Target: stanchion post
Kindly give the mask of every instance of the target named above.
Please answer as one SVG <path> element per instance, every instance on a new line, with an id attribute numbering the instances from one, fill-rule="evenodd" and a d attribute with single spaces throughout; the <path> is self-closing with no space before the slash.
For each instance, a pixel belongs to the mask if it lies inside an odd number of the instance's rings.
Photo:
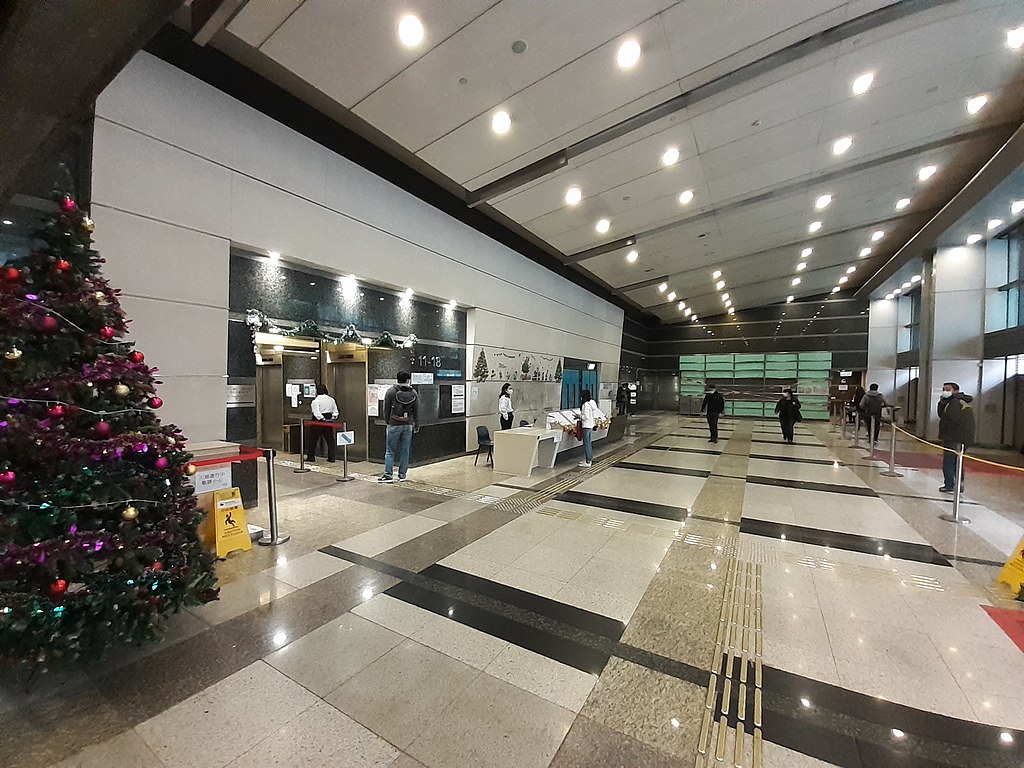
<path id="1" fill-rule="evenodd" d="M 855 429 L 854 442 L 852 447 L 859 448 L 859 440 L 860 432 L 859 434 L 860 424 L 860 414 L 859 410 L 855 412 Z"/>
<path id="2" fill-rule="evenodd" d="M 960 516 L 961 490 L 963 479 L 963 466 L 965 446 L 962 442 L 958 448 L 956 462 L 955 480 L 953 502 L 953 514 L 949 515 L 940 515 L 941 519 L 958 524 L 970 524 L 970 519 Z"/>
<path id="3" fill-rule="evenodd" d="M 300 418 L 299 427 L 300 425 L 300 467 L 292 471 L 295 473 L 307 473 L 313 471 L 305 466 L 305 450 L 304 446 L 305 426 L 305 420 Z"/>
<path id="4" fill-rule="evenodd" d="M 842 410 L 842 427 L 841 436 L 844 441 L 847 439 L 847 424 L 848 418 L 847 409 L 844 403 Z"/>
<path id="5" fill-rule="evenodd" d="M 896 439 L 897 430 L 894 423 L 890 423 L 891 439 L 889 465 L 888 470 L 880 472 L 880 475 L 890 477 L 903 477 L 904 475 L 895 471 Z"/>
<path id="6" fill-rule="evenodd" d="M 270 528 L 258 541 L 259 545 L 274 546 L 287 542 L 291 536 L 281 534 L 279 530 L 277 504 L 275 467 L 274 462 L 275 451 L 271 449 L 264 449 L 264 456 L 267 462 L 268 501 Z"/>
<path id="7" fill-rule="evenodd" d="M 873 460 L 876 446 L 875 430 L 877 417 L 872 414 L 868 419 L 868 444 L 869 455 Z"/>

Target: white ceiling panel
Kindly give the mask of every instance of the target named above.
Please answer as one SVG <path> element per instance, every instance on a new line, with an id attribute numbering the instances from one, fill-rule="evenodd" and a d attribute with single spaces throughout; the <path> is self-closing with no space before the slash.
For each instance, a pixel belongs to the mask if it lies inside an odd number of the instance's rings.
<path id="1" fill-rule="evenodd" d="M 228 26 L 228 31 L 240 38 L 251 46 L 258 47 L 302 4 L 303 0 L 248 0 L 243 7 L 231 20 Z"/>

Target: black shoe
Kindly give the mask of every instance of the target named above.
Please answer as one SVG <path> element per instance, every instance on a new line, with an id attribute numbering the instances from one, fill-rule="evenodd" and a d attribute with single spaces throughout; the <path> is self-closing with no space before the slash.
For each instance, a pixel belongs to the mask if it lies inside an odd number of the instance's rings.
<path id="1" fill-rule="evenodd" d="M 950 487 L 943 486 L 938 489 L 938 491 L 944 493 L 948 493 L 952 494 L 954 491 L 954 489 Z"/>
<path id="2" fill-rule="evenodd" d="M 382 483 L 394 483 L 392 476 L 386 475 L 381 475 L 377 480 L 377 482 Z"/>
<path id="3" fill-rule="evenodd" d="M 336 463 L 336 459 L 327 459 L 328 463 Z"/>
<path id="4" fill-rule="evenodd" d="M 309 464 L 313 464 L 315 463 L 315 459 L 310 458 L 306 458 L 305 461 L 305 463 Z"/>

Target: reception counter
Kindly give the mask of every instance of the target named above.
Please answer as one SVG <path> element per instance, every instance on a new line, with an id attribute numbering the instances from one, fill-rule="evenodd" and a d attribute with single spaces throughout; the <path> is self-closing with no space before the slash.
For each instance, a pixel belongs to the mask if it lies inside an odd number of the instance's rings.
<path id="1" fill-rule="evenodd" d="M 529 476 L 535 467 L 554 468 L 558 455 L 582 446 L 582 441 L 562 429 L 562 424 L 569 425 L 575 424 L 575 414 L 572 410 L 548 414 L 547 423 L 552 428 L 523 427 L 499 431 L 493 434 L 494 443 L 493 462 L 496 471 L 522 476 Z M 609 433 L 608 427 L 593 430 L 592 441 L 596 442 L 607 437 Z"/>

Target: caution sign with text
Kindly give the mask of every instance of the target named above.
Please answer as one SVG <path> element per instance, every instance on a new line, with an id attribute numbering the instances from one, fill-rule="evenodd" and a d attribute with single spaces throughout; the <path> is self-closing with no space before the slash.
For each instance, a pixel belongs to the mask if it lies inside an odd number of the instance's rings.
<path id="1" fill-rule="evenodd" d="M 239 488 L 234 487 L 213 492 L 210 501 L 203 505 L 207 510 L 207 514 L 199 528 L 200 537 L 206 545 L 214 549 L 217 557 L 222 558 L 234 550 L 251 550 L 251 541 Z"/>
<path id="2" fill-rule="evenodd" d="M 1011 587 L 1015 594 L 1020 594 L 1022 587 L 1024 587 L 1024 538 L 1018 544 L 1013 554 L 1001 570 L 997 578 L 998 582 L 1005 583 Z"/>

